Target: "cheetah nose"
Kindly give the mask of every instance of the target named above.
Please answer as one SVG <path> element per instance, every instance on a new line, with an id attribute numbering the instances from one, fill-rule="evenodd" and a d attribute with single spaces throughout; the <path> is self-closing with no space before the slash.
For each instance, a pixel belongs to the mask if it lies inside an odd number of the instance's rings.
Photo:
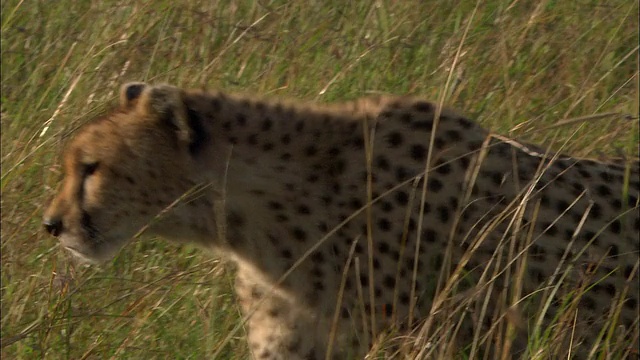
<path id="1" fill-rule="evenodd" d="M 62 231 L 63 227 L 63 224 L 61 219 L 57 218 L 54 219 L 50 218 L 46 218 L 42 221 L 46 231 L 50 234 L 55 237 L 59 236 Z"/>

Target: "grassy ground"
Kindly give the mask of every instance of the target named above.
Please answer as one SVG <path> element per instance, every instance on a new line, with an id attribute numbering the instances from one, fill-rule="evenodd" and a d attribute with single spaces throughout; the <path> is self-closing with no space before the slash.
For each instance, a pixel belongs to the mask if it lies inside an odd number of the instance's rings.
<path id="1" fill-rule="evenodd" d="M 114 261 L 99 268 L 75 266 L 58 250 L 55 240 L 46 236 L 39 225 L 42 210 L 61 176 L 58 155 L 68 133 L 112 102 L 119 85 L 126 81 L 167 82 L 187 87 L 221 87 L 229 90 L 326 101 L 355 98 L 368 93 L 420 94 L 433 99 L 440 98 L 502 133 L 548 144 L 550 139 L 557 138 L 553 146 L 583 157 L 610 154 L 638 155 L 638 2 L 624 0 L 580 1 L 426 1 L 186 1 L 29 1 L 7 0 L 2 2 L 1 124 L 2 138 L 2 245 L 1 329 L 3 358 L 81 359 L 86 358 L 202 359 L 220 348 L 223 359 L 245 359 L 248 353 L 241 333 L 222 344 L 239 315 L 230 290 L 231 276 L 224 264 L 199 250 L 150 239 L 129 244 Z M 545 127 L 567 119 L 610 113 L 616 114 L 551 129 Z"/>

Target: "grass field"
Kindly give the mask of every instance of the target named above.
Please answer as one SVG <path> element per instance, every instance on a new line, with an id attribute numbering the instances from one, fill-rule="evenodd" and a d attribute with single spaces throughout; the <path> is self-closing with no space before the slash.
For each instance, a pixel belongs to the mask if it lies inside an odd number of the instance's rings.
<path id="1" fill-rule="evenodd" d="M 638 2 L 625 0 L 599 1 L 399 1 L 167 1 L 1 1 L 2 166 L 1 185 L 2 226 L 1 349 L 2 359 L 202 359 L 217 351 L 223 359 L 244 359 L 249 355 L 241 330 L 227 340 L 239 317 L 231 290 L 232 269 L 220 260 L 195 248 L 149 238 L 129 244 L 114 261 L 99 267 L 74 266 L 40 227 L 43 209 L 61 177 L 59 154 L 66 138 L 79 125 L 113 104 L 120 84 L 127 81 L 167 82 L 185 87 L 223 88 L 232 91 L 323 101 L 351 99 L 372 93 L 417 94 L 455 106 L 494 130 L 526 140 L 539 142 L 578 156 L 638 155 Z M 552 124 L 582 117 L 586 120 L 547 129 Z"/>

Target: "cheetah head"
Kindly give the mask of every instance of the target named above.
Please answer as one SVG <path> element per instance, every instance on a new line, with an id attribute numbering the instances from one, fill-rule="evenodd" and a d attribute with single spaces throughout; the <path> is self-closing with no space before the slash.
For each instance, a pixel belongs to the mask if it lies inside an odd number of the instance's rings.
<path id="1" fill-rule="evenodd" d="M 187 233 L 202 225 L 184 223 L 189 206 L 177 206 L 175 211 L 170 209 L 173 204 L 198 183 L 198 176 L 202 171 L 195 155 L 204 139 L 202 134 L 197 132 L 199 119 L 188 110 L 185 93 L 180 89 L 166 85 L 153 87 L 140 83 L 129 83 L 121 88 L 119 108 L 114 111 L 83 126 L 69 143 L 63 154 L 64 178 L 57 194 L 45 212 L 43 222 L 45 229 L 58 238 L 61 245 L 82 261 L 89 262 L 101 262 L 109 259 L 130 239 L 144 227 L 158 235 L 170 237 L 174 234 Z"/>

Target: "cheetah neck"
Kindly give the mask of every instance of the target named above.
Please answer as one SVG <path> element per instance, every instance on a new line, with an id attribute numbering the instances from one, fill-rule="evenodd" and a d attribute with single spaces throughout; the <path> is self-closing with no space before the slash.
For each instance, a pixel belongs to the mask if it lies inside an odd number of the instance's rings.
<path id="1" fill-rule="evenodd" d="M 282 242 L 299 240 L 299 244 L 291 244 L 289 258 L 296 259 L 325 234 L 320 230 L 308 230 L 306 224 L 316 224 L 335 216 L 331 207 L 313 208 L 314 204 L 322 204 L 324 199 L 335 194 L 345 178 L 360 175 L 366 166 L 363 139 L 363 125 L 366 119 L 374 119 L 376 108 L 349 103 L 338 106 L 317 107 L 258 101 L 218 94 L 212 101 L 217 102 L 217 114 L 208 119 L 207 128 L 211 135 L 212 149 L 206 157 L 210 161 L 208 166 L 223 197 L 226 225 L 224 239 L 216 236 L 234 256 L 277 278 L 283 271 L 266 262 L 268 255 L 282 250 Z M 354 161 L 352 156 L 354 152 L 361 152 L 363 157 Z M 305 227 L 304 233 L 299 229 Z"/>

